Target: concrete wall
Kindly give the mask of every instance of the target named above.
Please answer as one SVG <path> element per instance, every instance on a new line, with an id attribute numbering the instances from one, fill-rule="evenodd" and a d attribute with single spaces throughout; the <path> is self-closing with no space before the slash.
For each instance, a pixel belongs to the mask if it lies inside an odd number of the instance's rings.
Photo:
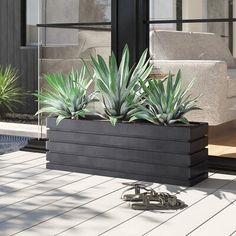
<path id="1" fill-rule="evenodd" d="M 45 4 L 44 23 L 70 23 L 87 22 L 110 21 L 111 15 L 111 11 L 110 0 L 44 0 Z M 43 33 L 43 40 L 46 45 L 79 45 L 78 39 L 78 35 L 79 31 L 74 29 L 57 29 L 47 28 L 45 36 Z"/>
<path id="2" fill-rule="evenodd" d="M 228 0 L 208 0 L 207 3 L 207 8 L 208 18 L 227 18 L 228 16 Z M 228 23 L 218 22 L 220 23 L 208 23 L 207 26 L 207 31 L 210 32 L 216 33 L 220 35 L 228 36 L 229 32 L 228 31 Z"/>
<path id="3" fill-rule="evenodd" d="M 176 0 L 154 0 L 150 0 L 150 18 L 154 20 L 158 20 L 165 19 L 171 20 L 176 19 L 176 3 L 175 5 Z M 160 25 L 153 25 L 152 24 L 151 29 L 170 29 L 175 30 L 176 28 L 176 24 L 164 24 Z"/>
<path id="4" fill-rule="evenodd" d="M 101 21 L 99 22 L 106 21 L 110 21 L 111 19 L 111 1 L 109 0 L 79 0 L 80 5 L 79 10 L 79 18 L 80 22 L 96 22 Z"/>
<path id="5" fill-rule="evenodd" d="M 228 0 L 207 0 L 209 1 L 203 0 L 183 0 L 183 19 L 202 19 L 223 18 L 227 18 L 228 16 Z M 197 23 L 183 24 L 183 31 L 202 32 L 208 32 L 215 33 L 219 35 L 223 35 L 226 36 L 225 41 L 228 45 L 228 25 L 229 24 L 220 22 L 214 23 L 209 22 L 211 23 Z"/>
<path id="6" fill-rule="evenodd" d="M 183 19 L 196 19 L 207 18 L 207 1 L 205 0 L 183 0 Z M 207 24 L 201 23 L 193 23 L 191 24 L 183 24 L 183 31 L 204 32 L 207 30 Z"/>
<path id="7" fill-rule="evenodd" d="M 79 22 L 79 1 L 77 0 L 45 0 L 45 23 L 74 23 Z M 78 44 L 78 30 L 64 29 L 47 28 L 46 30 L 46 34 L 44 37 L 44 43 L 48 45 L 48 44 L 53 45 L 53 44 L 57 45 L 59 44 L 74 45 Z"/>

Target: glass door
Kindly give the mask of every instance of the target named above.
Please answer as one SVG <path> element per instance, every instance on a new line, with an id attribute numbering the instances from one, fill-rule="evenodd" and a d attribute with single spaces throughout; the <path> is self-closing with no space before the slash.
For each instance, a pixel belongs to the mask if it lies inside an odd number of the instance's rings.
<path id="1" fill-rule="evenodd" d="M 205 32 L 214 33 L 220 36 L 224 41 L 234 57 L 236 54 L 236 30 L 235 26 L 236 16 L 236 0 L 150 0 L 150 21 L 148 22 L 150 26 L 150 31 L 157 30 L 176 30 L 188 32 Z M 236 140 L 235 142 L 236 121 L 232 119 L 230 122 L 219 124 L 221 125 L 210 126 L 209 131 L 209 155 L 231 158 L 236 158 Z M 225 81 L 220 91 L 218 89 L 219 97 L 219 103 L 224 101 L 227 105 L 225 112 L 233 114 L 235 107 L 232 102 L 235 97 L 227 94 L 233 89 L 231 83 L 233 84 L 236 77 L 236 69 L 229 66 L 225 75 Z M 198 46 L 193 45 L 186 50 L 180 50 L 181 45 L 186 42 L 168 38 L 166 40 L 171 43 L 167 50 L 174 50 L 177 52 L 176 59 L 187 60 L 193 60 L 190 55 L 196 48 L 195 53 L 198 54 Z M 152 49 L 157 42 L 154 38 L 150 37 L 150 43 Z M 204 104 L 210 106 L 214 106 L 211 100 L 205 100 Z M 199 49 L 199 59 L 194 59 L 199 60 L 207 54 L 206 52 L 201 53 Z M 196 68 L 188 71 L 193 74 L 198 71 L 197 62 L 196 63 Z M 212 52 L 219 50 L 212 45 Z M 158 54 L 164 53 L 157 47 L 160 50 L 154 53 Z M 224 98 L 220 99 L 223 92 L 224 87 Z M 210 50 L 211 45 L 209 43 L 209 48 L 206 50 Z M 205 90 L 203 96 L 208 93 Z M 204 92 L 199 89 L 198 93 Z M 208 89 L 213 89 L 214 84 L 212 84 L 213 87 Z M 224 112 L 223 110 L 219 110 L 219 112 Z M 229 50 L 226 54 L 230 54 Z M 173 54 L 170 55 L 174 58 Z M 204 85 L 207 83 L 202 82 Z M 211 72 L 213 75 L 214 71 Z"/>
<path id="2" fill-rule="evenodd" d="M 41 5 L 42 16 L 41 21 L 38 26 L 39 32 L 39 90 L 43 90 L 47 85 L 42 76 L 49 73 L 61 73 L 65 75 L 71 72 L 72 69 L 79 71 L 84 60 L 89 65 L 92 56 L 99 54 L 108 59 L 111 53 L 111 0 L 41 0 L 40 7 Z M 45 117 L 40 115 L 40 125 L 45 125 Z M 39 103 L 39 109 L 41 106 Z"/>

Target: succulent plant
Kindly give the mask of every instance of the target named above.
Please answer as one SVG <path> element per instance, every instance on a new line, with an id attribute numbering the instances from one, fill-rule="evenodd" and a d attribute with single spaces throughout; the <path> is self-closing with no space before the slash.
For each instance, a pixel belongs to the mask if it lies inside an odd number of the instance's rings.
<path id="1" fill-rule="evenodd" d="M 0 115 L 3 115 L 3 113 L 8 111 L 13 112 L 14 108 L 15 108 L 16 104 L 22 103 L 20 99 L 24 94 L 22 92 L 17 83 L 18 78 L 19 78 L 17 74 L 17 70 L 12 67 L 13 66 L 8 66 L 4 69 L 1 65 L 0 68 Z"/>
<path id="2" fill-rule="evenodd" d="M 138 63 L 131 70 L 129 65 L 130 63 L 130 56 L 128 46 L 125 46 L 120 64 L 118 69 L 117 61 L 113 52 L 109 60 L 109 64 L 107 65 L 103 58 L 98 55 L 97 59 L 93 58 L 92 59 L 94 70 L 94 79 L 97 87 L 102 96 L 104 108 L 104 118 L 109 119 L 111 123 L 115 126 L 118 121 L 126 120 L 130 119 L 132 113 L 137 105 L 140 101 L 138 94 L 137 94 L 140 88 L 139 81 L 145 81 L 151 72 L 153 66 L 149 62 L 151 61 L 148 57 L 148 50 L 145 50 L 140 59 Z"/>
<path id="3" fill-rule="evenodd" d="M 64 119 L 68 118 L 73 119 L 79 119 L 80 117 L 84 117 L 91 111 L 86 107 L 93 102 L 98 101 L 96 92 L 92 92 L 91 94 L 88 94 L 88 89 L 92 82 L 86 67 L 84 64 L 80 72 L 72 70 L 68 75 L 64 75 L 60 73 L 54 74 L 48 74 L 44 76 L 44 80 L 47 82 L 47 86 L 41 91 L 40 91 L 34 95 L 37 96 L 42 107 L 36 114 L 44 113 L 48 113 L 57 116 L 57 125 Z"/>
<path id="4" fill-rule="evenodd" d="M 194 83 L 194 79 L 190 82 L 186 89 L 182 89 L 181 82 L 181 73 L 179 70 L 175 79 L 171 73 L 165 78 L 161 80 L 150 79 L 146 82 L 140 81 L 143 91 L 143 95 L 144 99 L 135 112 L 129 121 L 139 120 L 138 119 L 146 120 L 153 123 L 161 125 L 169 125 L 178 122 L 189 124 L 189 122 L 185 116 L 188 112 L 201 109 L 196 105 L 199 96 L 195 98 L 191 99 L 189 93 Z"/>

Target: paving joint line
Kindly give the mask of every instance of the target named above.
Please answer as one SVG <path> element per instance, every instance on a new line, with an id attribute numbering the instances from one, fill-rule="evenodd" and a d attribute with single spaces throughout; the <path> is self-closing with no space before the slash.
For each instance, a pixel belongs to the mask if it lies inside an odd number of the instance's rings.
<path id="1" fill-rule="evenodd" d="M 209 218 L 204 222 L 202 223 L 194 229 L 192 230 L 188 233 L 187 232 L 186 236 L 192 235 L 191 234 L 202 226 L 208 222 L 220 213 L 232 205 L 236 202 L 236 200 L 235 200 L 231 202 L 226 206 L 216 213 Z"/>
<path id="2" fill-rule="evenodd" d="M 118 227 L 123 224 L 124 224 L 129 221 L 142 214 L 147 211 L 144 210 L 142 211 L 141 211 L 135 215 L 120 223 L 113 227 L 112 227 L 109 229 L 101 233 L 100 235 L 106 234 L 108 232 Z M 173 195 L 176 195 L 187 190 L 188 189 L 192 187 L 186 187 L 183 189 L 178 191 Z M 209 176 L 213 176 L 215 174 L 213 173 Z"/>
<path id="3" fill-rule="evenodd" d="M 57 178 L 65 176 L 70 174 L 71 173 L 68 173 L 54 177 L 50 179 L 41 181 L 35 184 L 30 185 L 16 190 L 9 193 L 4 194 L 0 196 L 0 200 L 1 198 L 1 197 L 5 196 L 9 194 L 16 193 L 14 192 L 19 192 L 28 188 L 30 188 L 46 182 L 53 180 Z M 1 206 L 0 209 L 2 209 Z"/>
<path id="4" fill-rule="evenodd" d="M 10 184 L 23 180 L 28 178 L 31 177 L 39 175 L 44 174 L 50 171 L 51 170 L 46 169 L 45 170 L 39 173 L 35 173 L 30 175 L 26 177 L 20 177 L 15 179 L 15 180 L 2 184 L 0 184 L 0 187 L 5 186 L 9 184 Z M 1 194 L 0 196 L 1 198 Z"/>
<path id="5" fill-rule="evenodd" d="M 0 209 L 3 209 L 8 207 L 11 206 L 15 205 L 15 204 L 23 202 L 27 200 L 32 199 L 35 197 L 42 196 L 47 193 L 51 192 L 64 187 L 68 185 L 68 183 L 65 184 L 59 187 L 52 189 L 46 191 L 35 195 L 18 201 L 8 205 L 1 208 Z M 25 212 L 13 217 L 11 217 L 5 220 L 1 221 L 0 220 L 0 224 L 1 224 L 12 219 L 16 218 L 20 216 L 31 212 L 35 210 L 37 210 L 43 207 L 51 204 L 64 199 L 65 198 L 70 197 L 70 196 L 74 194 L 69 194 L 65 197 L 65 196 L 58 200 L 52 202 L 48 204 L 43 205 L 32 210 L 25 211 Z M 70 183 L 71 184 L 78 182 L 91 177 L 92 176 L 88 176 L 81 179 L 78 179 Z M 81 192 L 80 190 L 78 193 Z"/>
<path id="6" fill-rule="evenodd" d="M 22 164 L 31 162 L 42 158 L 46 156 L 41 156 L 30 160 L 26 160 L 21 162 L 16 163 L 12 164 L 14 163 L 7 165 L 9 166 L 7 166 L 0 168 L 0 170 L 1 170 L 17 165 L 21 165 Z"/>
<path id="7" fill-rule="evenodd" d="M 92 219 L 96 218 L 96 217 L 108 212 L 122 205 L 127 204 L 127 202 L 123 202 L 121 203 L 120 203 L 110 208 L 105 211 L 98 214 L 83 221 L 67 229 L 56 234 L 54 235 L 56 236 L 64 233 L 71 229 L 75 228 L 80 225 Z M 161 184 L 153 188 L 154 189 L 158 188 L 163 185 Z M 100 233 L 98 236 L 101 235 Z"/>
<path id="8" fill-rule="evenodd" d="M 230 183 L 236 180 L 236 178 L 232 180 L 227 181 L 229 182 L 228 183 L 221 186 L 217 188 L 212 192 L 211 192 L 204 197 L 200 199 L 194 203 L 190 206 L 182 210 L 178 213 L 171 217 L 165 221 L 164 221 L 157 226 L 153 228 L 142 235 L 146 235 L 148 234 L 159 227 L 175 217 L 179 215 L 183 212 L 195 205 L 197 204 L 208 197 L 213 194 L 219 190 L 223 187 L 228 186 L 226 185 L 232 184 Z"/>
<path id="9" fill-rule="evenodd" d="M 72 208 L 54 216 L 42 221 L 31 226 L 17 232 L 10 235 L 11 236 L 16 235 L 23 232 L 28 230 L 32 228 L 48 221 L 63 215 L 67 213 L 77 209 L 86 205 L 90 203 L 100 199 L 111 194 L 124 188 L 125 187 L 120 187 L 122 188 L 119 188 L 108 193 L 98 197 L 85 203 Z M 109 180 L 107 180 L 99 184 L 92 187 L 90 187 L 87 189 L 82 190 L 81 192 L 85 191 L 91 188 L 93 188 L 97 186 L 99 186 L 103 184 L 111 181 L 117 178 L 113 178 Z"/>
<path id="10" fill-rule="evenodd" d="M 29 167 L 24 169 L 17 170 L 12 172 L 8 172 L 10 173 L 4 175 L 0 175 L 0 177 L 5 177 L 15 173 L 20 173 L 30 169 L 34 169 L 33 168 L 45 165 L 45 163 L 41 163 L 43 164 L 38 164 L 34 166 Z"/>

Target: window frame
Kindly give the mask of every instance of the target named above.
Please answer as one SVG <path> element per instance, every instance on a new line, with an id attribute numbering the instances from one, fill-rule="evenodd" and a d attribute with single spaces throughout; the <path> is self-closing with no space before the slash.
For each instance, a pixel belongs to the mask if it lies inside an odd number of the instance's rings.
<path id="1" fill-rule="evenodd" d="M 20 8 L 21 14 L 21 46 L 26 46 L 27 32 L 27 6 L 26 1 L 28 0 L 20 0 L 21 2 L 21 10 Z"/>
<path id="2" fill-rule="evenodd" d="M 105 31 L 111 31 L 111 28 L 105 27 L 104 28 L 100 26 L 110 26 L 112 25 L 111 22 L 84 22 L 82 23 L 76 22 L 74 23 L 57 23 L 49 24 L 51 23 L 45 24 L 37 24 L 37 27 L 44 28 L 55 28 L 74 29 L 84 29 L 88 30 Z M 32 45 L 27 45 L 27 0 L 20 0 L 21 2 L 21 46 L 26 47 L 30 46 Z M 101 27 L 96 27 L 99 26 Z"/>
<path id="3" fill-rule="evenodd" d="M 176 0 L 176 19 L 174 20 L 150 20 L 146 23 L 149 25 L 158 24 L 176 24 L 176 30 L 181 31 L 182 31 L 183 27 L 183 24 L 188 23 L 195 23 L 222 22 L 228 22 L 228 26 L 229 36 L 228 34 L 229 41 L 229 45 L 228 45 L 231 52 L 232 54 L 234 45 L 233 44 L 234 38 L 234 34 L 233 23 L 236 22 L 236 18 L 233 17 L 233 8 L 234 4 L 233 0 L 228 0 L 228 17 L 224 18 L 214 18 L 208 19 L 204 18 L 194 19 L 183 19 L 183 0 Z"/>

